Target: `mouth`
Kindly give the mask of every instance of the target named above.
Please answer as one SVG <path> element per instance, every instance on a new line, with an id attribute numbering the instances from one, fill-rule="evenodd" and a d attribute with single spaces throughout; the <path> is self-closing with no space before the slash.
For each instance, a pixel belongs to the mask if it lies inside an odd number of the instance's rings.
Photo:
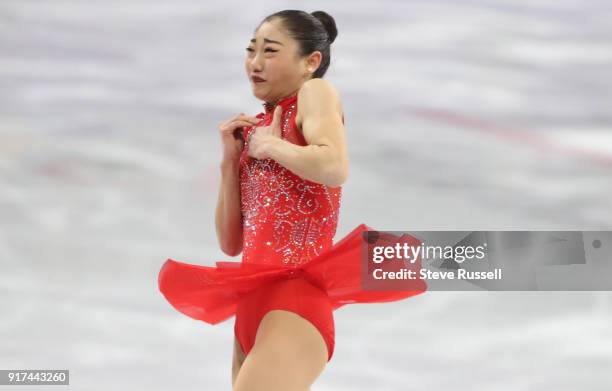
<path id="1" fill-rule="evenodd" d="M 254 83 L 261 83 L 266 81 L 266 80 L 257 76 L 252 76 L 251 78 Z"/>

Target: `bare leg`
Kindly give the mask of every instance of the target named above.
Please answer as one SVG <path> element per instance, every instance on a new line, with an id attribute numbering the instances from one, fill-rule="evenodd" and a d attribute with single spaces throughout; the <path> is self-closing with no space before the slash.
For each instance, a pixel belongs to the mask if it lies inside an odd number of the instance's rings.
<path id="1" fill-rule="evenodd" d="M 235 382 L 243 362 L 244 362 L 245 356 L 236 337 L 234 335 L 234 344 L 232 364 L 232 387 L 234 387 Z"/>
<path id="2" fill-rule="evenodd" d="M 295 313 L 283 310 L 272 310 L 263 317 L 258 329 L 254 346 L 244 361 L 234 384 L 234 391 L 309 391 L 310 387 L 323 370 L 327 362 L 328 355 L 327 346 L 318 329 L 308 321 Z"/>

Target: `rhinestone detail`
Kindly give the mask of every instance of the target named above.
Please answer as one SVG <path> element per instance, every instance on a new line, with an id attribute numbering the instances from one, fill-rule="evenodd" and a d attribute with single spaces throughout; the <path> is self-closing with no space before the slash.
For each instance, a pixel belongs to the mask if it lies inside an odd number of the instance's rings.
<path id="1" fill-rule="evenodd" d="M 272 159 L 255 159 L 248 156 L 248 144 L 246 144 L 240 159 L 240 177 L 241 207 L 243 223 L 243 262 L 268 263 L 296 266 L 307 262 L 324 251 L 332 245 L 338 221 L 342 187 L 331 187 L 302 178 Z M 280 104 L 283 108 L 281 122 L 282 138 L 299 145 L 307 144 L 297 128 L 295 120 L 297 101 L 297 94 L 282 99 L 275 104 L 263 103 L 265 111 L 256 116 L 262 120 L 257 126 L 267 126 L 271 122 L 274 109 Z M 252 131 L 254 126 L 244 128 L 248 132 Z"/>

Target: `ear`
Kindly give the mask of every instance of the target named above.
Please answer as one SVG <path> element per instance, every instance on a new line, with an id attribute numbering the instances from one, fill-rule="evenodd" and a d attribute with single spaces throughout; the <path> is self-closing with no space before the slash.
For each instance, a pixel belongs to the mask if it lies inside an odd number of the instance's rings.
<path id="1" fill-rule="evenodd" d="M 307 68 L 310 73 L 314 73 L 319 67 L 322 61 L 322 53 L 319 51 L 314 51 L 314 52 L 310 54 L 307 60 Z"/>

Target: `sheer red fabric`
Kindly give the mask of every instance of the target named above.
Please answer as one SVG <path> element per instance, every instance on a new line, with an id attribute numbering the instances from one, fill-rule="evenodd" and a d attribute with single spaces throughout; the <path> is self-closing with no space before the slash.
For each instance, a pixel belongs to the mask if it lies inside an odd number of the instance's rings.
<path id="1" fill-rule="evenodd" d="M 362 272 L 363 232 L 375 230 L 364 224 L 360 224 L 331 248 L 310 261 L 298 266 L 274 265 L 262 263 L 249 263 L 225 261 L 217 261 L 215 266 L 207 266 L 187 264 L 171 259 L 166 260 L 159 274 L 159 287 L 170 303 L 179 311 L 193 318 L 213 324 L 223 321 L 234 315 L 237 301 L 244 295 L 260 286 L 282 279 L 299 276 L 325 290 L 335 310 L 348 303 L 365 303 L 394 301 L 410 297 L 425 291 L 427 286 L 423 280 L 415 290 L 385 291 L 367 291 L 362 289 Z"/>

